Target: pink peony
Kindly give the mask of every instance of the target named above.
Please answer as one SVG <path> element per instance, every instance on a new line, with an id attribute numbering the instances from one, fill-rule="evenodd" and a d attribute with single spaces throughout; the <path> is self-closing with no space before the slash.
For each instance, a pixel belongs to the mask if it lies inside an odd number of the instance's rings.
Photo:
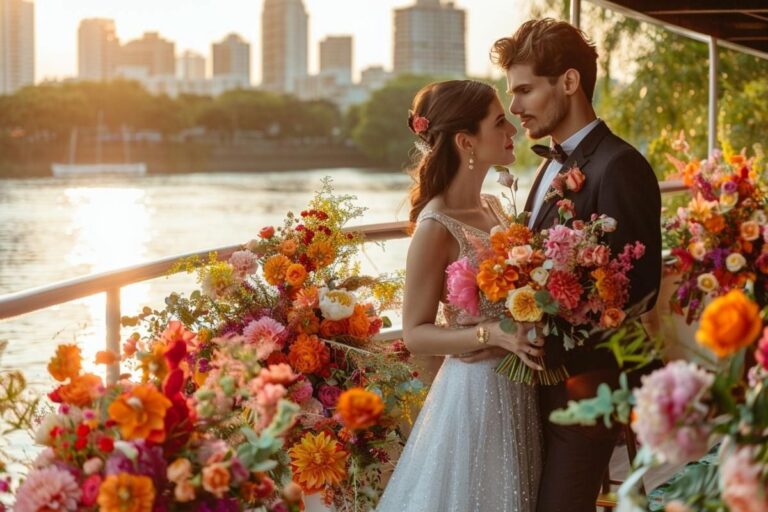
<path id="1" fill-rule="evenodd" d="M 632 426 L 638 436 L 638 440 L 659 455 L 660 459 L 675 464 L 701 457 L 707 452 L 710 427 L 704 422 L 709 411 L 705 402 L 709 397 L 714 375 L 699 368 L 695 364 L 682 361 L 675 361 L 642 378 L 642 387 L 634 392 L 636 403 L 635 409 L 636 419 Z"/>
<path id="2" fill-rule="evenodd" d="M 236 277 L 242 280 L 247 276 L 256 272 L 258 267 L 256 255 L 250 251 L 246 250 L 241 250 L 233 253 L 229 260 L 230 265 L 233 267 Z"/>
<path id="3" fill-rule="evenodd" d="M 447 299 L 450 304 L 465 310 L 472 315 L 477 316 L 480 314 L 479 305 L 479 293 L 476 281 L 476 276 L 477 270 L 469 262 L 468 258 L 465 257 L 450 264 L 446 269 L 448 294 Z"/>
<path id="4" fill-rule="evenodd" d="M 580 298 L 583 290 L 575 274 L 555 270 L 550 273 L 547 283 L 547 289 L 555 300 L 565 309 L 572 310 L 578 307 L 580 302 Z"/>
<path id="5" fill-rule="evenodd" d="M 720 477 L 720 485 L 722 492 L 722 497 L 731 512 L 768 512 L 768 490 L 761 480 L 762 469 L 761 464 L 755 461 L 755 449 L 749 446 L 744 446 L 732 451 L 724 448 L 721 454 Z"/>
<path id="6" fill-rule="evenodd" d="M 763 332 L 762 336 L 758 342 L 756 351 L 755 352 L 755 357 L 757 361 L 764 369 L 768 370 L 768 327 L 766 327 Z"/>
<path id="7" fill-rule="evenodd" d="M 49 510 L 76 511 L 81 495 L 81 491 L 75 478 L 68 471 L 54 467 L 32 470 L 16 493 L 17 500 L 13 510 L 17 512 L 36 512 L 42 509 Z"/>
<path id="8" fill-rule="evenodd" d="M 273 352 L 280 349 L 284 343 L 285 327 L 275 320 L 269 317 L 262 317 L 261 319 L 250 322 L 244 329 L 243 334 L 247 342 L 257 347 L 257 359 L 264 360 Z"/>

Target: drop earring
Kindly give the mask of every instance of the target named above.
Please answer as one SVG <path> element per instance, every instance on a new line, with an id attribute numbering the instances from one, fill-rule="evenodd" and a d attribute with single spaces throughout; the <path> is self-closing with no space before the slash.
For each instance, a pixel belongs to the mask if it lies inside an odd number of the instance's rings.
<path id="1" fill-rule="evenodd" d="M 474 169 L 474 152 L 475 151 L 471 150 L 469 159 L 468 163 L 468 167 L 470 171 L 473 171 Z"/>

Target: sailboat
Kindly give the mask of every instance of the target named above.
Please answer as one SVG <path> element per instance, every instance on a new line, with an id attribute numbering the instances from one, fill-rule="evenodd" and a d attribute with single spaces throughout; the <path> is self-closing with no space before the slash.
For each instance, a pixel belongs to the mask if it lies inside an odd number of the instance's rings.
<path id="1" fill-rule="evenodd" d="M 75 163 L 77 144 L 78 127 L 73 127 L 70 133 L 69 150 L 69 163 L 51 163 L 51 170 L 54 177 L 67 177 L 101 175 L 109 174 L 141 176 L 146 174 L 148 168 L 144 162 L 138 162 L 130 163 L 130 148 L 125 126 L 122 129 L 123 150 L 125 158 L 125 163 L 102 163 L 101 158 L 102 150 L 101 150 L 103 127 L 103 111 L 99 111 L 97 130 L 97 163 L 87 164 L 81 164 Z"/>

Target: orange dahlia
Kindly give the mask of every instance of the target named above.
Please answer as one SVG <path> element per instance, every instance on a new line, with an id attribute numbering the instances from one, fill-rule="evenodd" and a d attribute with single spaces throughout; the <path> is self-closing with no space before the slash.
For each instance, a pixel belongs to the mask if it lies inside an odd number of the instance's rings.
<path id="1" fill-rule="evenodd" d="M 506 230 L 497 232 L 492 235 L 490 239 L 494 253 L 499 256 L 506 256 L 511 246 L 516 246 L 529 244 L 533 237 L 531 230 L 527 227 L 521 224 L 512 224 Z"/>
<path id="2" fill-rule="evenodd" d="M 321 341 L 318 337 L 314 335 L 300 334 L 290 348 L 288 359 L 290 365 L 295 371 L 306 374 L 316 373 L 326 366 L 330 361 L 330 351 L 326 344 Z"/>
<path id="3" fill-rule="evenodd" d="M 735 289 L 724 295 L 713 300 L 705 309 L 701 317 L 699 329 L 696 333 L 696 339 L 698 343 L 708 348 L 719 357 L 725 357 L 751 344 L 760 333 L 762 326 L 759 306 L 748 298 L 741 290 Z"/>
<path id="4" fill-rule="evenodd" d="M 480 290 L 484 292 L 488 299 L 495 302 L 504 299 L 508 291 L 515 288 L 515 283 L 518 279 L 519 275 L 513 266 L 506 264 L 504 257 L 497 257 L 485 260 L 481 263 L 477 277 L 477 283 Z"/>
<path id="5" fill-rule="evenodd" d="M 367 337 L 370 327 L 370 321 L 367 314 L 368 306 L 363 304 L 356 304 L 352 315 L 347 319 L 349 328 L 349 335 L 359 338 Z"/>
<path id="6" fill-rule="evenodd" d="M 99 488 L 98 501 L 101 512 L 151 512 L 154 504 L 155 490 L 151 478 L 147 476 L 124 473 L 107 476 Z"/>
<path id="7" fill-rule="evenodd" d="M 73 378 L 70 383 L 64 385 L 59 388 L 59 395 L 64 403 L 80 407 L 84 407 L 90 404 L 102 394 L 104 387 L 100 377 L 93 374 L 83 374 Z"/>
<path id="8" fill-rule="evenodd" d="M 265 278 L 268 283 L 276 286 L 281 284 L 284 282 L 287 270 L 291 264 L 291 260 L 282 254 L 271 256 L 264 264 L 263 270 Z"/>
<path id="9" fill-rule="evenodd" d="M 288 312 L 288 319 L 289 327 L 299 333 L 310 334 L 315 334 L 319 331 L 320 325 L 320 321 L 313 309 L 307 308 L 295 309 Z"/>
<path id="10" fill-rule="evenodd" d="M 317 434 L 308 433 L 287 451 L 291 458 L 291 464 L 293 471 L 293 480 L 301 487 L 303 491 L 309 494 L 317 492 L 326 487 L 339 484 L 346 475 L 346 464 L 349 454 L 345 451 L 340 443 L 327 432 L 321 432 Z"/>
<path id="11" fill-rule="evenodd" d="M 78 345 L 68 344 L 62 344 L 57 347 L 55 356 L 50 361 L 48 365 L 48 370 L 52 377 L 59 381 L 64 381 L 68 378 L 73 379 L 80 373 L 81 367 L 81 353 Z"/>
<path id="12" fill-rule="evenodd" d="M 143 384 L 135 387 L 130 391 L 119 396 L 108 408 L 109 417 L 119 425 L 122 437 L 127 440 L 144 439 L 157 443 L 162 443 L 165 439 L 164 419 L 166 412 L 172 405 L 168 399 L 151 385 Z"/>
<path id="13" fill-rule="evenodd" d="M 364 429 L 374 426 L 384 411 L 384 405 L 381 397 L 377 394 L 366 390 L 362 388 L 352 388 L 343 392 L 340 396 L 337 405 L 337 410 L 345 427 L 351 430 Z"/>
<path id="14" fill-rule="evenodd" d="M 330 265 L 333 261 L 335 257 L 335 251 L 333 246 L 328 240 L 317 240 L 310 244 L 306 252 L 307 257 L 319 268 L 320 268 Z"/>
<path id="15" fill-rule="evenodd" d="M 323 319 L 320 325 L 320 334 L 322 337 L 327 339 L 346 334 L 349 329 L 349 324 L 348 319 L 345 319 L 337 321 L 327 319 Z"/>
<path id="16" fill-rule="evenodd" d="M 301 286 L 304 282 L 307 276 L 307 272 L 305 268 L 302 264 L 298 263 L 294 263 L 287 268 L 285 278 L 287 283 L 293 287 L 297 287 Z"/>

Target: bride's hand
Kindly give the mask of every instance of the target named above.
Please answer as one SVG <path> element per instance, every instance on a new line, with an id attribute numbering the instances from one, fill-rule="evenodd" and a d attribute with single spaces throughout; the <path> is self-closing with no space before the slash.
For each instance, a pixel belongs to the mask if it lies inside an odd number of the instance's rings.
<path id="1" fill-rule="evenodd" d="M 491 347 L 483 349 L 463 355 L 458 356 L 462 362 L 471 363 L 482 361 L 489 359 L 502 357 L 508 355 L 507 351 L 499 347 Z"/>
<path id="2" fill-rule="evenodd" d="M 544 352 L 543 348 L 544 343 L 544 339 L 538 336 L 531 341 L 528 338 L 528 333 L 531 329 L 535 329 L 535 325 L 528 323 L 518 323 L 515 333 L 508 333 L 502 330 L 499 322 L 486 325 L 490 331 L 488 344 L 498 347 L 515 354 L 529 367 L 536 370 L 543 370 L 542 366 L 532 360 L 531 357 L 544 357 Z"/>

